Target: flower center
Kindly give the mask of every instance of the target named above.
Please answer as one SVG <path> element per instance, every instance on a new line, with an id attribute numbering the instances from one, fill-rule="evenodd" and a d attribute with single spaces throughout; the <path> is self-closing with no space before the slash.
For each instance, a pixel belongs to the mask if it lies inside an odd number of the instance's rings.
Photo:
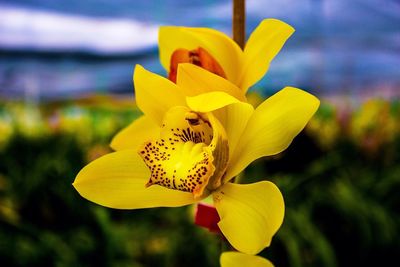
<path id="1" fill-rule="evenodd" d="M 158 185 L 177 190 L 193 193 L 194 197 L 199 197 L 208 192 L 214 190 L 221 185 L 221 180 L 222 176 L 225 172 L 229 154 L 226 135 L 220 123 L 210 114 L 199 114 L 191 111 L 186 107 L 172 107 L 166 114 L 161 129 L 159 139 L 147 142 L 139 149 L 139 155 L 141 156 L 151 172 L 151 176 L 146 186 Z"/>
<path id="2" fill-rule="evenodd" d="M 191 63 L 195 65 L 199 66 L 211 72 L 224 78 L 226 78 L 225 72 L 216 59 L 209 54 L 205 49 L 200 47 L 193 50 L 182 49 L 178 49 L 174 51 L 171 57 L 170 66 L 169 79 L 175 83 L 176 83 L 177 75 L 178 63 Z"/>

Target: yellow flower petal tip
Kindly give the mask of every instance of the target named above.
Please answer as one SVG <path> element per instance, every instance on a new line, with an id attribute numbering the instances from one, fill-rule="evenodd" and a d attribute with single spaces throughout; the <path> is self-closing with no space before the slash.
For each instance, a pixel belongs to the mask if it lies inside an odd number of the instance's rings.
<path id="1" fill-rule="evenodd" d="M 197 96 L 191 97 L 186 98 L 187 105 L 194 111 L 199 112 L 210 112 L 224 107 L 239 102 L 239 100 L 232 96 L 226 93 L 218 91 L 206 93 Z"/>
<path id="2" fill-rule="evenodd" d="M 259 25 L 260 29 L 272 28 L 279 29 L 282 31 L 286 32 L 286 34 L 292 34 L 295 32 L 295 28 L 289 24 L 281 20 L 273 18 L 266 18 L 268 19 L 263 19 Z"/>
<path id="3" fill-rule="evenodd" d="M 315 96 L 301 89 L 293 87 L 288 86 L 281 90 L 281 94 L 286 94 L 287 97 L 291 97 L 293 95 L 297 95 L 298 101 L 299 101 L 303 104 L 306 109 L 308 105 L 308 109 L 312 112 L 311 116 L 311 118 L 318 109 L 320 105 L 320 100 Z"/>
<path id="4" fill-rule="evenodd" d="M 294 33 L 294 28 L 287 24 L 277 19 L 264 19 L 251 34 L 245 46 L 243 57 L 243 62 L 241 76 L 239 80 L 239 84 L 243 91 L 245 92 L 253 85 L 261 79 L 269 69 L 269 65 L 282 48 L 286 41 Z"/>
<path id="5" fill-rule="evenodd" d="M 272 182 L 263 181 L 258 183 L 248 184 L 241 184 L 227 183 L 221 187 L 218 191 L 213 194 L 214 202 L 221 219 L 218 224 L 223 234 L 234 248 L 241 252 L 254 255 L 258 253 L 266 247 L 270 245 L 271 240 L 282 224 L 285 210 L 283 196 L 277 187 Z"/>
<path id="6" fill-rule="evenodd" d="M 274 267 L 274 265 L 268 260 L 259 256 L 257 256 L 245 254 L 238 252 L 225 252 L 221 254 L 220 259 L 220 263 L 221 267 L 248 267 L 246 266 L 253 267 Z"/>
<path id="7" fill-rule="evenodd" d="M 135 94 L 136 102 L 140 110 L 151 119 L 160 125 L 164 115 L 169 109 L 175 106 L 181 106 L 185 105 L 185 96 L 177 85 L 165 78 L 156 74 L 146 70 L 141 65 L 136 65 L 133 78 L 134 82 Z"/>

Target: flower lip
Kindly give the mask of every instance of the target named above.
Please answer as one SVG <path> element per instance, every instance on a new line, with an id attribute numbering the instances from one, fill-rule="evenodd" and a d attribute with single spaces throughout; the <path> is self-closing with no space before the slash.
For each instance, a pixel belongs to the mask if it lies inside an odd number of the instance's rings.
<path id="1" fill-rule="evenodd" d="M 139 150 L 139 154 L 152 173 L 146 187 L 156 184 L 172 189 L 193 193 L 194 197 L 197 198 L 207 194 L 221 184 L 221 179 L 227 164 L 227 158 L 221 158 L 221 154 L 226 157 L 227 153 L 219 151 L 228 145 L 221 136 L 220 131 L 214 130 L 215 120 L 210 118 L 205 114 L 199 114 L 191 111 L 186 107 L 181 106 L 172 108 L 167 112 L 162 125 L 159 139 L 146 142 Z"/>
<path id="2" fill-rule="evenodd" d="M 202 47 L 198 47 L 197 49 L 190 50 L 181 48 L 177 49 L 172 53 L 170 61 L 170 68 L 168 78 L 176 84 L 177 79 L 178 65 L 181 63 L 190 63 L 203 68 L 211 72 L 224 78 L 226 78 L 226 75 L 223 69 L 216 59 Z"/>

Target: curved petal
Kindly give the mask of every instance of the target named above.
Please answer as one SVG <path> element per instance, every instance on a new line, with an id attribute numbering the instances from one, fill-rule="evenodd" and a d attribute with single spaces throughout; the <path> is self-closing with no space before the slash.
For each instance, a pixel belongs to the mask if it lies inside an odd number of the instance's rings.
<path id="1" fill-rule="evenodd" d="M 164 26 L 159 28 L 159 45 L 160 59 L 161 63 L 166 70 L 169 71 L 171 56 L 174 51 L 180 48 L 191 50 L 196 49 L 200 47 L 204 49 L 214 57 L 223 69 L 228 79 L 236 84 L 240 69 L 238 66 L 241 66 L 242 60 L 242 52 L 240 48 L 231 38 L 220 32 L 212 29 L 204 28 L 174 27 L 176 26 Z"/>
<path id="2" fill-rule="evenodd" d="M 229 163 L 227 172 L 225 178 L 225 182 L 238 174 L 249 164 L 260 157 L 278 154 L 287 148 L 295 137 L 299 134 L 319 107 L 319 100 L 312 95 L 302 90 L 290 87 L 286 87 L 259 105 L 248 122 L 246 129 L 241 137 Z"/>
<path id="3" fill-rule="evenodd" d="M 226 106 L 231 104 L 240 102 L 239 100 L 232 96 L 226 93 L 218 91 L 206 93 L 191 97 L 186 97 L 186 101 L 191 110 L 198 112 L 210 112 Z"/>
<path id="4" fill-rule="evenodd" d="M 219 91 L 224 92 L 236 98 L 241 101 L 246 102 L 246 98 L 243 92 L 236 86 L 232 83 L 225 79 L 219 76 L 204 69 L 193 64 L 186 63 L 182 64 L 179 64 L 178 68 L 177 85 L 181 87 L 186 96 L 195 96 L 204 93 L 215 91 Z"/>
<path id="5" fill-rule="evenodd" d="M 155 139 L 159 137 L 160 127 L 152 120 L 148 116 L 143 115 L 136 119 L 129 125 L 117 133 L 113 138 L 110 145 L 112 149 L 116 151 L 128 149 L 138 149 L 140 145 L 152 139 Z"/>
<path id="6" fill-rule="evenodd" d="M 273 267 L 274 265 L 268 260 L 259 256 L 250 255 L 238 252 L 234 252 L 230 251 L 231 252 L 226 252 L 222 253 L 220 259 L 220 263 L 221 267 L 241 267 L 245 266 L 258 267 Z"/>
<path id="7" fill-rule="evenodd" d="M 213 194 L 214 202 L 216 208 L 221 219 L 218 225 L 224 235 L 233 247 L 239 251 L 248 254 L 257 254 L 266 247 L 269 246 L 273 236 L 282 224 L 284 216 L 284 201 L 282 195 L 277 187 L 271 182 L 264 181 L 248 185 L 229 183 L 223 185 L 221 189 Z"/>
<path id="8" fill-rule="evenodd" d="M 238 102 L 227 106 L 223 109 L 215 113 L 222 124 L 226 132 L 228 138 L 229 148 L 229 158 L 231 158 L 241 136 L 245 130 L 248 122 L 250 118 L 254 111 L 253 106 L 247 103 L 242 102 Z"/>
<path id="9" fill-rule="evenodd" d="M 264 19 L 252 33 L 246 44 L 244 51 L 243 66 L 240 80 L 238 84 L 245 93 L 250 86 L 251 86 L 261 79 L 268 70 L 270 63 L 281 49 L 286 41 L 292 34 L 294 31 L 293 27 L 279 20 L 273 19 Z"/>
<path id="10" fill-rule="evenodd" d="M 146 70 L 141 65 L 136 65 L 133 78 L 134 82 L 136 101 L 138 106 L 143 113 L 148 116 L 161 125 L 164 114 L 173 106 L 185 105 L 185 99 L 183 94 L 177 85 L 165 78 Z"/>
<path id="11" fill-rule="evenodd" d="M 138 154 L 138 152 L 133 150 L 124 150 L 108 154 L 90 163 L 79 172 L 73 184 L 75 188 L 81 196 L 93 202 L 107 207 L 121 209 L 134 209 L 154 207 L 173 207 L 187 205 L 195 202 L 192 194 L 180 191 L 168 189 L 164 187 L 156 185 L 146 188 L 145 186 L 150 177 L 150 171 Z"/>

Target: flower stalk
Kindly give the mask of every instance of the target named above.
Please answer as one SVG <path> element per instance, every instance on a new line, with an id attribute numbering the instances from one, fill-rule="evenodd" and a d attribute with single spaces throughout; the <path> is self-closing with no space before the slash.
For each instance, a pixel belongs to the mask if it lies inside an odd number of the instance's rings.
<path id="1" fill-rule="evenodd" d="M 243 49 L 245 44 L 245 0 L 233 0 L 233 21 L 232 26 L 233 38 L 236 43 Z"/>

